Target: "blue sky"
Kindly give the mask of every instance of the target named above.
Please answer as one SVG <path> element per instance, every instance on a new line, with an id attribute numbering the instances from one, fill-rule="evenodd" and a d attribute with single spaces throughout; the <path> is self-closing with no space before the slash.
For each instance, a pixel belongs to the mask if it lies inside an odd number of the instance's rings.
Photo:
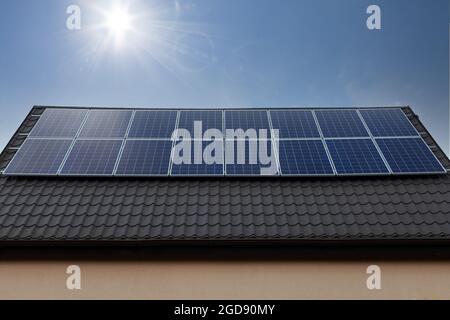
<path id="1" fill-rule="evenodd" d="M 98 9 L 110 10 L 113 1 L 19 0 L 2 0 L 0 6 L 0 109 L 0 149 L 4 146 L 33 105 L 125 106 L 136 107 L 209 107 L 246 106 L 250 107 L 287 106 L 374 106 L 411 105 L 444 149 L 449 150 L 449 0 L 444 0 L 244 0 L 136 0 L 129 2 L 129 13 L 134 16 L 133 27 L 121 47 L 108 40 L 108 31 L 99 26 L 105 19 Z M 70 32 L 66 27 L 66 8 L 71 4 L 80 5 L 82 12 L 82 30 Z M 382 8 L 382 31 L 369 31 L 366 27 L 366 9 L 373 3 Z"/>

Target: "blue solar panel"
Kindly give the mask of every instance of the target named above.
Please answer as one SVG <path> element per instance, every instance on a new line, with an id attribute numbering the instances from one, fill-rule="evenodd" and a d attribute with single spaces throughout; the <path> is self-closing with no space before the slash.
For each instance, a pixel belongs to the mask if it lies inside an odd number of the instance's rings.
<path id="1" fill-rule="evenodd" d="M 80 134 L 80 137 L 85 138 L 124 138 L 132 115 L 132 111 L 118 110 L 91 110 Z"/>
<path id="2" fill-rule="evenodd" d="M 78 140 L 75 144 L 66 161 L 61 172 L 62 175 L 112 175 L 122 144 L 122 140 Z"/>
<path id="3" fill-rule="evenodd" d="M 28 174 L 33 175 L 56 175 L 61 164 L 71 145 L 72 140 L 28 139 L 24 143 L 11 162 L 5 171 L 5 174 L 14 175 Z"/>
<path id="4" fill-rule="evenodd" d="M 130 130 L 128 137 L 131 138 L 160 139 L 171 139 L 174 131 L 175 131 L 178 112 L 176 111 L 136 111 Z"/>
<path id="5" fill-rule="evenodd" d="M 376 110 L 361 110 L 360 112 L 364 119 L 371 132 L 374 137 L 393 137 L 414 136 L 418 136 L 418 132 L 407 118 L 401 109 L 380 109 Z"/>
<path id="6" fill-rule="evenodd" d="M 335 138 L 358 137 L 369 137 L 369 134 L 366 129 L 358 114 L 356 110 L 321 110 L 315 112 L 320 126 L 322 131 L 325 138 Z"/>
<path id="7" fill-rule="evenodd" d="M 249 176 L 272 175 L 278 175 L 278 168 L 276 155 L 273 150 L 271 140 L 261 141 L 250 141 L 226 141 L 226 174 L 232 176 Z"/>
<path id="8" fill-rule="evenodd" d="M 46 109 L 35 126 L 30 134 L 30 137 L 61 138 L 75 138 L 83 122 L 88 111 L 80 109 Z"/>
<path id="9" fill-rule="evenodd" d="M 124 148 L 116 173 L 118 175 L 168 175 L 172 148 L 172 141 L 137 140 L 128 140 Z"/>
<path id="10" fill-rule="evenodd" d="M 222 111 L 182 111 L 180 115 L 180 119 L 178 129 L 184 129 L 189 131 L 192 139 L 201 139 L 207 129 L 217 129 L 223 132 L 223 120 Z M 199 137 L 195 137 L 194 128 L 195 122 L 202 122 L 202 130 Z M 210 137 L 208 140 L 212 140 Z"/>
<path id="11" fill-rule="evenodd" d="M 173 162 L 171 175 L 176 176 L 220 176 L 224 174 L 223 147 L 223 142 L 221 141 L 210 142 L 192 141 L 185 141 L 183 142 L 177 142 L 173 152 Z M 190 149 L 185 147 L 190 144 Z M 180 161 L 183 159 L 187 161 Z"/>
<path id="12" fill-rule="evenodd" d="M 294 111 L 289 110 L 287 111 L 270 111 L 273 129 L 278 129 L 280 134 L 279 137 L 280 139 L 299 138 L 319 138 L 320 134 L 318 129 L 312 111 Z"/>
<path id="13" fill-rule="evenodd" d="M 388 174 L 389 171 L 384 162 L 375 145 L 371 139 L 350 139 L 348 140 L 327 140 L 326 142 L 330 152 L 331 157 L 334 163 L 337 173 L 342 175 L 363 174 Z"/>
<path id="14" fill-rule="evenodd" d="M 405 138 L 397 139 L 377 139 L 376 140 L 388 163 L 394 173 L 445 173 L 446 171 L 425 143 L 421 138 Z"/>
<path id="15" fill-rule="evenodd" d="M 260 136 L 259 129 L 265 129 L 266 131 L 266 139 L 271 137 L 269 120 L 266 111 L 256 111 L 226 111 L 225 115 L 226 125 L 226 129 L 234 130 L 241 129 L 245 131 L 252 129 L 256 130 L 256 139 L 264 139 L 265 137 Z M 226 138 L 234 138 L 228 136 L 228 133 Z"/>
<path id="16" fill-rule="evenodd" d="M 279 142 L 279 157 L 282 175 L 333 175 L 334 172 L 323 143 L 321 140 L 283 140 Z"/>
<path id="17" fill-rule="evenodd" d="M 5 171 L 5 175 L 44 175 L 107 176 L 222 176 L 241 176 L 280 175 L 293 176 L 395 174 L 410 174 L 445 173 L 446 171 L 400 108 L 366 109 L 320 109 L 316 110 L 284 109 L 232 109 L 224 110 L 176 110 L 160 109 L 148 110 L 48 108 L 42 114 L 29 135 Z M 178 163 L 176 153 L 180 141 L 172 151 L 173 134 L 177 126 L 181 129 L 186 129 L 190 134 L 188 156 L 187 163 Z M 215 128 L 218 135 L 225 130 L 226 147 L 219 139 L 220 148 L 214 154 L 216 163 L 210 163 L 204 157 L 210 150 L 211 142 L 194 140 L 200 138 L 212 140 L 218 137 L 204 137 L 204 131 Z M 271 129 L 279 129 L 280 140 L 271 139 Z M 194 122 L 202 122 L 201 134 L 195 135 Z M 261 134 L 260 129 L 265 129 L 267 135 Z"/>

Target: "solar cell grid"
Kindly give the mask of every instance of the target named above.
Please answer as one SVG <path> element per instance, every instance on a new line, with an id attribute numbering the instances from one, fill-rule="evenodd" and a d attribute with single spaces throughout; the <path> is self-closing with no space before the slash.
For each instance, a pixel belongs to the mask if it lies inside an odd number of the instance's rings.
<path id="1" fill-rule="evenodd" d="M 112 175 L 122 144 L 122 140 L 78 140 L 74 145 L 65 163 L 61 172 L 62 175 Z"/>
<path id="2" fill-rule="evenodd" d="M 320 126 L 322 131 L 325 138 L 338 138 L 361 137 L 369 137 L 369 133 L 367 131 L 356 110 L 317 110 L 315 113 Z"/>
<path id="3" fill-rule="evenodd" d="M 392 138 L 394 139 L 378 139 L 376 140 L 379 146 L 391 168 L 394 173 L 445 173 L 446 171 L 425 143 L 421 138 L 405 138 L 399 139 Z"/>
<path id="4" fill-rule="evenodd" d="M 232 141 L 228 140 L 226 143 L 225 161 L 226 159 L 226 174 L 232 176 L 247 176 L 270 175 L 278 175 L 278 166 L 276 156 L 274 153 L 271 140 L 257 141 Z"/>
<path id="5" fill-rule="evenodd" d="M 172 148 L 172 141 L 152 140 L 128 140 L 125 145 L 116 173 L 118 175 L 167 175 L 168 173 Z"/>
<path id="6" fill-rule="evenodd" d="M 224 172 L 223 142 L 221 141 L 210 142 L 188 141 L 183 142 L 191 145 L 190 150 L 186 148 L 182 149 L 179 140 L 176 145 L 173 151 L 173 161 L 171 175 L 176 176 L 221 176 Z M 185 159 L 188 161 L 181 162 L 180 159 Z M 198 149 L 194 144 L 200 144 Z"/>
<path id="7" fill-rule="evenodd" d="M 202 138 L 206 130 L 211 129 L 217 129 L 223 132 L 223 118 L 222 111 L 208 111 L 182 111 L 180 115 L 180 119 L 178 127 L 180 129 L 184 129 L 189 131 L 192 139 Z M 201 122 L 202 126 L 202 132 L 200 133 L 200 137 L 196 137 L 194 129 L 195 122 Z"/>
<path id="8" fill-rule="evenodd" d="M 295 111 L 291 110 L 281 111 L 270 111 L 273 129 L 278 129 L 280 134 L 279 138 L 282 139 L 309 138 L 319 138 L 320 134 L 315 121 L 312 111 Z"/>
<path id="9" fill-rule="evenodd" d="M 389 174 L 389 171 L 382 158 L 371 139 L 350 139 L 346 140 L 327 140 L 326 142 L 332 159 L 336 169 L 337 173 L 343 175 L 347 174 L 351 175 L 356 174 Z"/>
<path id="10" fill-rule="evenodd" d="M 5 170 L 4 175 L 56 175 L 61 167 L 61 175 L 111 176 L 115 174 L 126 176 L 166 176 L 170 170 L 173 176 L 221 176 L 225 173 L 230 176 L 252 176 L 281 174 L 286 176 L 333 175 L 350 175 L 391 174 L 408 174 L 447 173 L 439 161 L 400 108 L 368 109 L 338 109 L 298 110 L 294 109 L 242 110 L 155 110 L 89 109 L 49 108 L 44 111 L 29 135 Z M 221 151 L 217 151 L 222 158 L 226 154 L 226 161 L 217 156 L 219 163 L 210 165 L 203 159 L 197 164 L 192 153 L 191 164 L 172 164 L 172 135 L 178 121 L 180 129 L 186 129 L 194 135 L 194 121 L 201 121 L 203 132 L 209 129 L 242 129 L 242 133 L 250 129 L 255 129 L 255 135 L 225 137 L 226 145 L 231 144 L 232 155 L 220 139 Z M 270 129 L 279 129 L 281 140 L 270 139 Z M 204 141 L 200 147 L 202 154 L 211 142 Z M 190 141 L 193 154 L 199 141 Z M 266 129 L 267 137 L 260 136 L 259 129 Z M 266 150 L 261 150 L 261 141 L 266 143 Z M 272 143 L 280 147 L 272 151 Z"/>
<path id="11" fill-rule="evenodd" d="M 155 139 L 172 139 L 173 132 L 175 131 L 178 112 L 176 111 L 136 111 L 128 136 L 130 138 Z"/>
<path id="12" fill-rule="evenodd" d="M 16 154 L 12 161 L 5 171 L 6 174 L 15 174 L 22 175 L 26 174 L 35 175 L 56 175 L 71 145 L 72 140 L 64 140 L 60 139 L 56 140 L 48 139 L 27 139 Z"/>
<path id="13" fill-rule="evenodd" d="M 46 109 L 33 129 L 30 134 L 30 137 L 43 138 L 75 138 L 87 114 L 88 110 L 76 109 Z"/>
<path id="14" fill-rule="evenodd" d="M 374 137 L 393 137 L 414 136 L 418 136 L 418 132 L 407 118 L 401 109 L 379 109 L 377 110 L 361 110 L 360 112 L 371 132 Z"/>
<path id="15" fill-rule="evenodd" d="M 85 138 L 124 138 L 126 134 L 133 112 L 126 110 L 91 110 L 80 134 L 80 137 Z"/>
<path id="16" fill-rule="evenodd" d="M 321 140 L 283 140 L 279 142 L 279 156 L 282 175 L 333 175 L 334 172 L 323 143 Z"/>
<path id="17" fill-rule="evenodd" d="M 261 138 L 259 130 L 264 128 L 266 131 L 266 137 L 269 138 L 271 137 L 270 126 L 268 116 L 266 111 L 261 111 L 256 110 L 252 111 L 225 111 L 225 117 L 226 129 L 234 130 L 241 129 L 245 131 L 252 129 L 256 130 L 256 134 L 257 140 Z M 227 133 L 227 138 L 231 138 L 228 135 Z"/>

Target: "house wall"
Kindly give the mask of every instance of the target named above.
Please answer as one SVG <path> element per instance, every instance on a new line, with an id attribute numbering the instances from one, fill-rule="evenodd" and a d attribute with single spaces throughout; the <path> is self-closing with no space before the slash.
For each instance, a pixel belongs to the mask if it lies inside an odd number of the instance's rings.
<path id="1" fill-rule="evenodd" d="M 9 256 L 0 257 L 0 299 L 356 299 L 450 299 L 450 259 L 383 259 L 379 258 L 349 259 L 297 257 L 293 259 L 279 258 L 222 258 L 218 257 L 184 258 L 179 259 L 142 256 L 114 258 L 115 256 L 95 258 L 95 253 L 88 257 L 78 256 L 67 257 L 55 256 L 39 258 L 39 251 L 35 250 L 33 258 Z M 381 267 L 382 291 L 368 291 L 366 284 L 367 276 L 366 271 L 369 265 L 377 265 Z M 77 265 L 81 267 L 82 291 L 71 291 L 66 288 L 67 275 L 66 270 L 69 265 Z"/>

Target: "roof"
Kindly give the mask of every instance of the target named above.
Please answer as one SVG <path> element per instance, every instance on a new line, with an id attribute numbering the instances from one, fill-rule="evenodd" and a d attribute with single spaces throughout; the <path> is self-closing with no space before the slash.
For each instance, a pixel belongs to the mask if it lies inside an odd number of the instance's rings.
<path id="1" fill-rule="evenodd" d="M 124 178 L 11 177 L 0 176 L 0 244 L 89 243 L 167 243 L 197 241 L 210 244 L 216 241 L 254 241 L 259 242 L 272 241 L 317 242 L 328 241 L 407 241 L 450 240 L 450 175 L 425 176 L 347 177 L 309 178 L 183 178 L 134 179 Z M 4 169 L 35 124 L 46 107 L 34 107 L 0 156 L 0 170 Z M 403 110 L 443 165 L 450 170 L 450 161 L 410 108 L 406 106 Z"/>

